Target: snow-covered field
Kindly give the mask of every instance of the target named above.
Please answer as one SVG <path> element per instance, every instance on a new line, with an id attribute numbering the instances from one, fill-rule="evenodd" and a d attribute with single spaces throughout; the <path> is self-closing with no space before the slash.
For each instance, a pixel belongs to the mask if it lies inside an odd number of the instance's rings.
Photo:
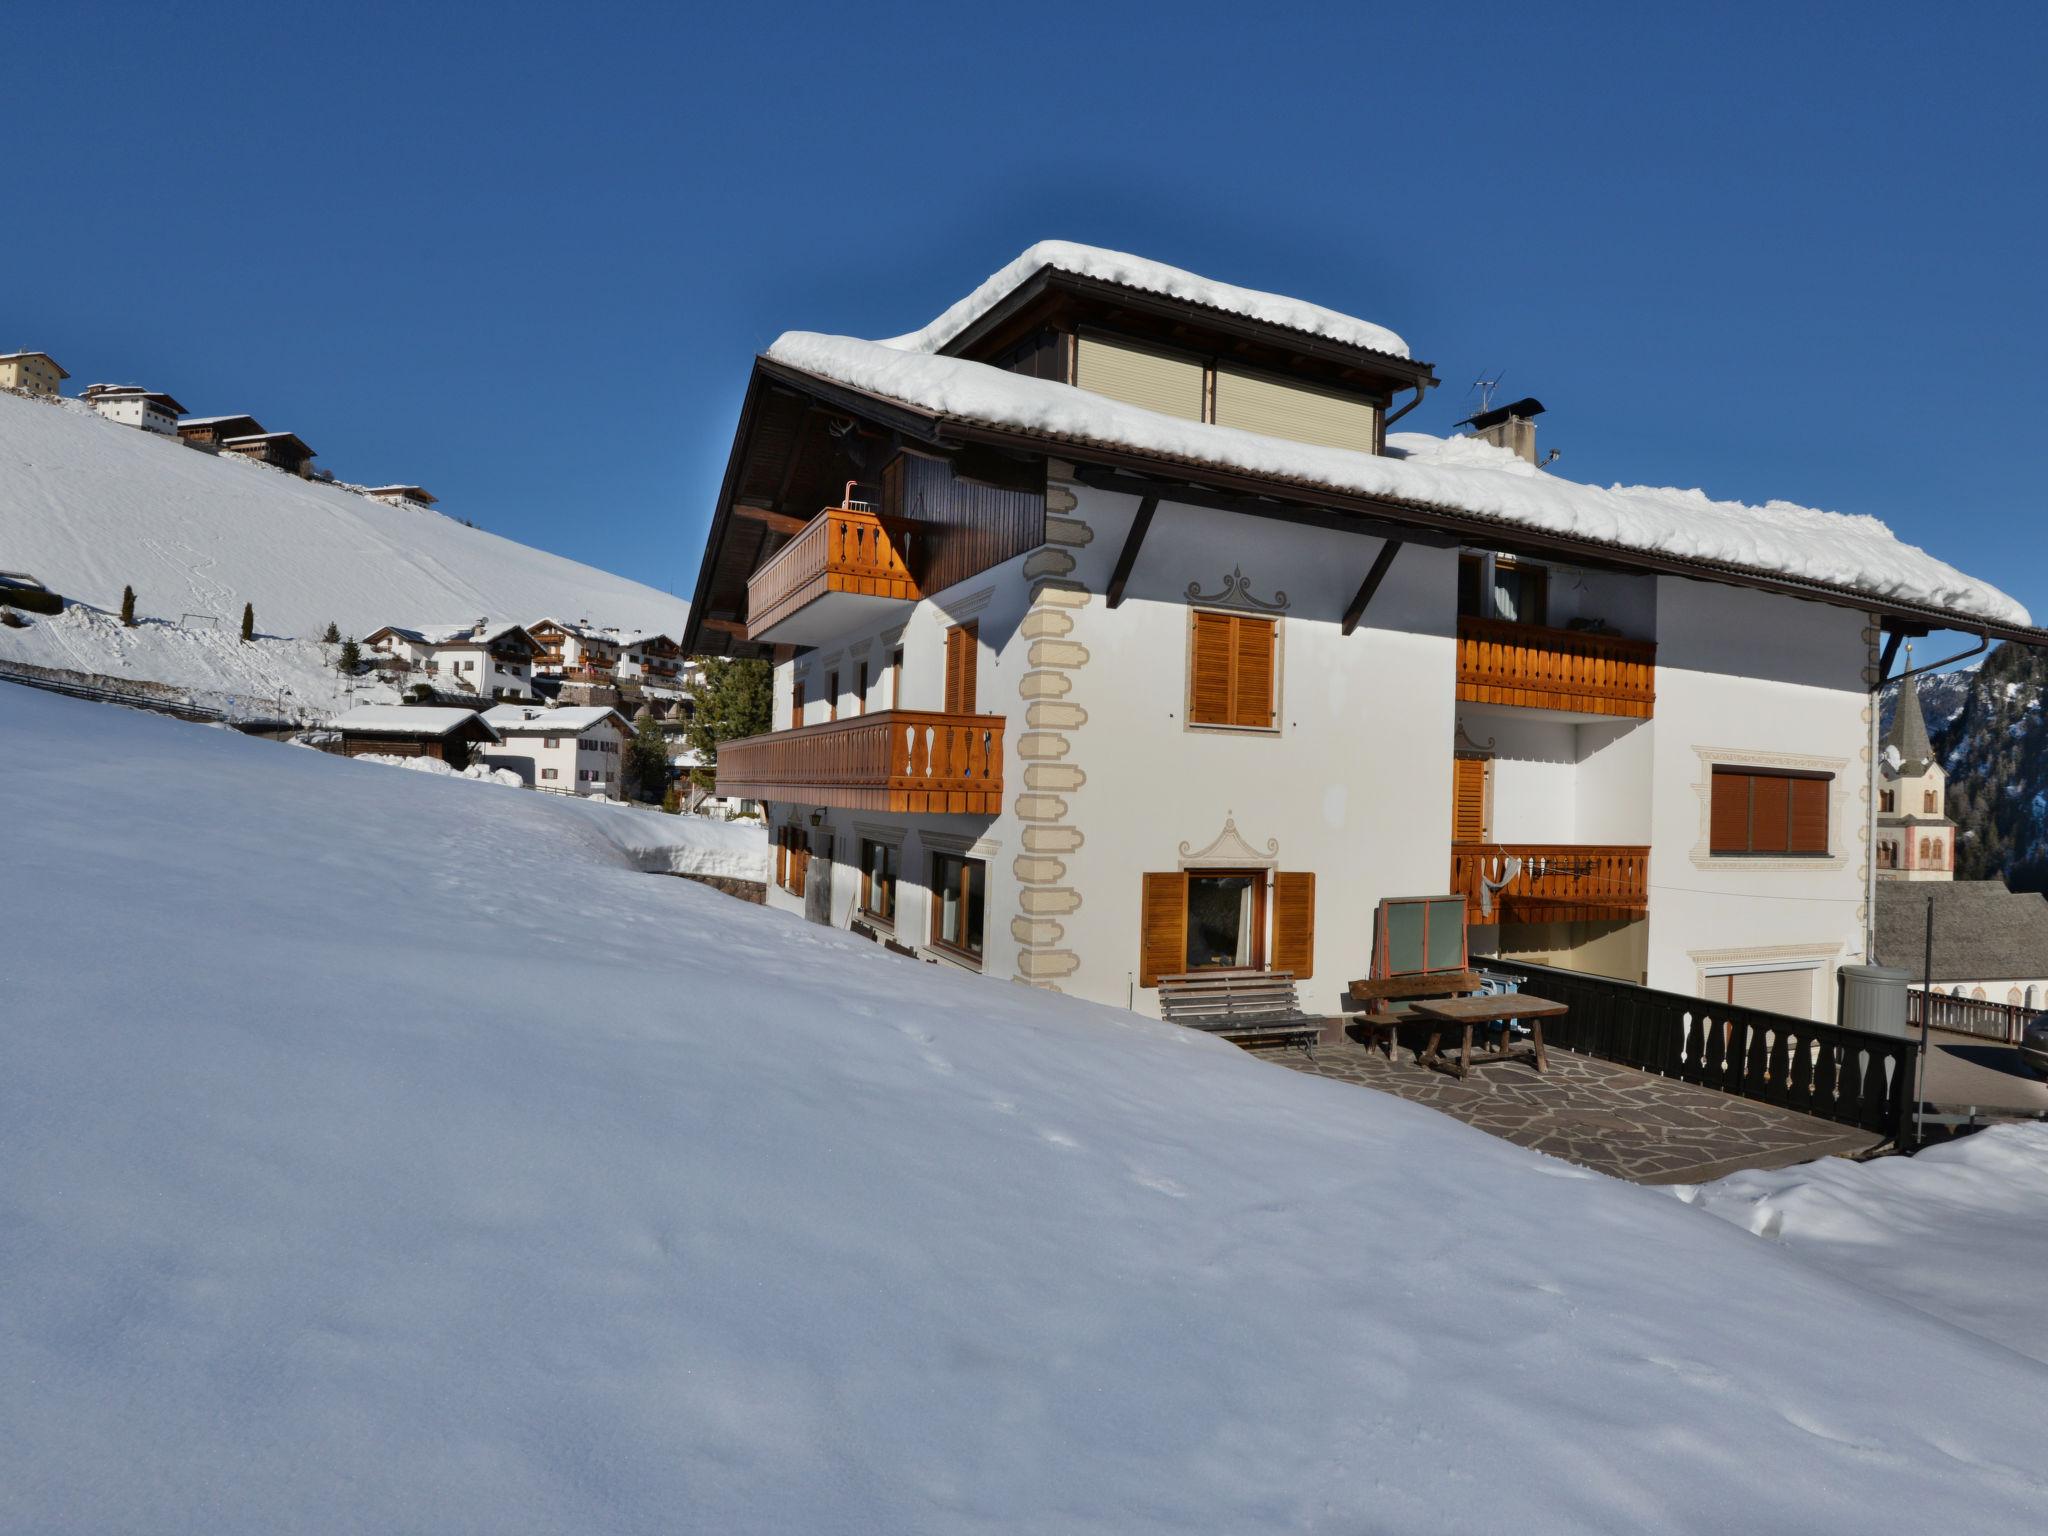
<path id="1" fill-rule="evenodd" d="M 121 625 L 117 614 L 74 601 L 58 615 L 25 614 L 25 627 L 0 626 L 0 660 L 165 684 L 187 691 L 195 701 L 241 716 L 329 717 L 355 704 L 398 701 L 397 690 L 369 676 L 346 677 L 335 669 L 338 648 L 307 637 L 263 635 L 244 645 L 238 623 L 184 624 L 162 619 L 141 619 L 133 628 Z"/>
<path id="2" fill-rule="evenodd" d="M 387 505 L 351 491 L 310 482 L 230 455 L 212 456 L 163 437 L 107 421 L 77 401 L 38 402 L 0 391 L 0 569 L 27 571 L 66 595 L 117 611 L 124 583 L 135 588 L 141 615 L 178 622 L 186 612 L 212 616 L 232 632 L 247 600 L 263 632 L 313 638 L 331 621 L 359 637 L 384 624 L 461 623 L 485 616 L 525 623 L 546 614 L 679 635 L 688 603 L 648 586 L 520 544 L 428 510 Z"/>
<path id="3" fill-rule="evenodd" d="M 1516 1149 L 1412 1104 L 1264 1064 L 1216 1041 L 1104 1008 L 915 963 L 685 881 L 647 878 L 591 822 L 634 814 L 363 764 L 135 713 L 0 686 L 0 804 L 6 901 L 0 948 L 0 1529 L 11 1531 L 1147 1532 L 2038 1531 L 2048 1526 L 2048 1366 L 1811 1266 L 1679 1201 Z"/>
<path id="4" fill-rule="evenodd" d="M 1785 1247 L 1812 1263 L 2048 1363 L 2048 1124 L 1998 1126 L 1908 1158 L 1889 1158 L 1861 1164 L 1835 1158 L 1781 1170 L 1742 1172 L 1708 1185 L 1673 1190 L 1684 1200 Z"/>

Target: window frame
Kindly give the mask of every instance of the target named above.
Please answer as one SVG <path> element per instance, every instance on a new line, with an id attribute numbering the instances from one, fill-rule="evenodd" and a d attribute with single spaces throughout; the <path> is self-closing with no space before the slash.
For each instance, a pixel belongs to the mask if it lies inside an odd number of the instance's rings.
<path id="1" fill-rule="evenodd" d="M 929 852 L 928 883 L 930 914 L 928 942 L 931 948 L 949 957 L 978 968 L 984 964 L 987 939 L 986 925 L 987 861 L 941 848 Z M 960 906 L 963 944 L 956 945 L 942 937 L 946 892 L 950 888 L 942 877 L 942 869 L 949 864 L 959 866 L 961 875 Z M 969 927 L 968 916 L 976 899 L 982 903 L 983 946 L 979 952 L 966 947 L 964 941 Z M 973 875 L 976 870 L 981 871 L 978 879 Z"/>
<path id="2" fill-rule="evenodd" d="M 1242 969 L 1267 970 L 1270 945 L 1272 870 L 1264 867 L 1198 867 L 1181 871 L 1183 882 L 1183 929 L 1180 952 L 1185 974 Z M 1237 962 L 1197 965 L 1189 959 L 1189 950 L 1195 925 L 1192 913 L 1192 886 L 1197 880 L 1248 879 L 1252 882 L 1251 940 L 1249 960 L 1241 964 Z"/>
<path id="3" fill-rule="evenodd" d="M 900 905 L 901 871 L 901 849 L 899 845 L 870 837 L 862 837 L 859 841 L 861 877 L 858 905 L 860 914 L 870 922 L 894 929 Z M 882 851 L 886 883 L 886 912 L 877 906 L 874 899 L 874 877 L 870 849 Z"/>

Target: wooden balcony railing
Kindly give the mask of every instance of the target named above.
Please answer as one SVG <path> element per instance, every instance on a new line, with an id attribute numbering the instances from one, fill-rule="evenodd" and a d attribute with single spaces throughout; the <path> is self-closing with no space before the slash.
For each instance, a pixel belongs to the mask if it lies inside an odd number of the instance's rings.
<path id="1" fill-rule="evenodd" d="M 1462 701 L 1581 712 L 1632 718 L 1650 718 L 1655 710 L 1655 642 L 1460 615 L 1458 622 L 1457 698 Z"/>
<path id="2" fill-rule="evenodd" d="M 787 545 L 749 578 L 747 616 L 748 638 L 756 636 L 828 592 L 839 592 L 915 601 L 921 596 L 907 564 L 909 534 L 885 527 L 881 518 L 871 511 L 840 507 L 826 509 L 804 526 Z"/>
<path id="3" fill-rule="evenodd" d="M 1001 810 L 1005 717 L 889 710 L 724 743 L 718 748 L 717 785 L 720 795 L 747 799 L 792 801 L 810 805 L 904 813 L 995 815 Z"/>
<path id="4" fill-rule="evenodd" d="M 1489 844 L 1455 843 L 1452 847 L 1451 889 L 1467 896 L 1469 919 L 1475 923 L 1565 921 L 1584 919 L 1626 919 L 1647 913 L 1648 847 L 1638 846 Z M 1521 860 L 1522 870 L 1492 897 L 1492 914 L 1481 913 L 1481 877 L 1499 878 L 1508 857 Z"/>

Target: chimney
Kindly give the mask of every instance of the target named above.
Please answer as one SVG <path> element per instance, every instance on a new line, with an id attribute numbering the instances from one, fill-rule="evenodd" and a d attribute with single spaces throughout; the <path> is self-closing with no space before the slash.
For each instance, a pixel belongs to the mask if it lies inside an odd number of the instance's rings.
<path id="1" fill-rule="evenodd" d="M 1535 417 L 1545 412 L 1542 403 L 1533 397 L 1526 397 L 1508 405 L 1483 411 L 1457 425 L 1472 427 L 1472 435 L 1495 446 L 1508 449 L 1533 466 L 1537 462 Z"/>

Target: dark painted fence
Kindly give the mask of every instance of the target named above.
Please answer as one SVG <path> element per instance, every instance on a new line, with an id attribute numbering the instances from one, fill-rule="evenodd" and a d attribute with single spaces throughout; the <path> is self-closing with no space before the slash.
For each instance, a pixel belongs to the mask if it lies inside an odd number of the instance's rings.
<path id="1" fill-rule="evenodd" d="M 1474 962 L 1489 973 L 1514 978 L 1530 993 L 1567 1004 L 1568 1015 L 1544 1023 L 1545 1043 L 1909 1141 L 1916 1093 L 1918 1041 L 1845 1028 L 1519 961 L 1488 958 Z"/>
<path id="2" fill-rule="evenodd" d="M 2025 1024 L 2039 1011 L 2020 1005 L 2000 1003 L 1982 999 L 1954 997 L 1936 991 L 1932 998 L 1932 1017 L 1926 1021 L 1932 1028 L 1973 1035 L 2010 1044 L 2019 1044 Z M 1915 986 L 1907 992 L 1909 1025 L 1917 1030 L 1922 1025 L 1922 1014 L 1928 1003 L 1927 995 Z"/>

